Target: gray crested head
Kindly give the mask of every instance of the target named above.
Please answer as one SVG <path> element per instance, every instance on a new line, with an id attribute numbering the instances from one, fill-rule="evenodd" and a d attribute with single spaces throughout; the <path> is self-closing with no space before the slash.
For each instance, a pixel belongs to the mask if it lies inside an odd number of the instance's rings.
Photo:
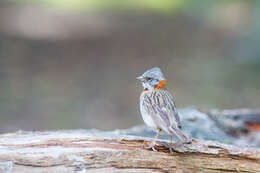
<path id="1" fill-rule="evenodd" d="M 152 68 L 143 73 L 144 74 L 136 78 L 141 81 L 144 88 L 146 90 L 154 89 L 156 85 L 157 86 L 158 85 L 160 81 L 165 80 L 164 76 L 159 67 L 156 67 Z"/>
<path id="2" fill-rule="evenodd" d="M 164 78 L 163 74 L 160 69 L 159 67 L 155 67 L 153 68 L 148 70 L 141 76 L 148 77 L 161 80 Z"/>

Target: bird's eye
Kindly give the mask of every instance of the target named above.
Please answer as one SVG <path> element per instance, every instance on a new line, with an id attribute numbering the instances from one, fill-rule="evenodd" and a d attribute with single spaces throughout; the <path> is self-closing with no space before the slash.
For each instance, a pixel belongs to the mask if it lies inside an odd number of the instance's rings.
<path id="1" fill-rule="evenodd" d="M 152 80 L 152 78 L 148 77 L 145 79 L 148 81 Z"/>

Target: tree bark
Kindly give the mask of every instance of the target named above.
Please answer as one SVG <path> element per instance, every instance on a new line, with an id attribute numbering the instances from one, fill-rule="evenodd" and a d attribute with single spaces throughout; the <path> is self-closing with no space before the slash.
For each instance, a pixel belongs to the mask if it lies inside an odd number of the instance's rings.
<path id="1" fill-rule="evenodd" d="M 156 146 L 157 151 L 148 150 L 143 147 L 143 142 L 149 142 L 151 138 L 140 137 L 122 134 L 121 131 L 108 132 L 104 132 L 92 130 L 75 130 L 71 131 L 59 131 L 37 132 L 20 132 L 0 135 L 0 172 L 16 172 L 20 173 L 45 172 L 55 172 L 59 173 L 68 172 L 86 172 L 90 173 L 115 172 L 175 172 L 183 173 L 200 172 L 260 172 L 260 150 L 251 148 L 241 148 L 212 141 L 192 140 L 192 144 L 174 145 L 172 147 L 173 152 L 170 152 L 168 140 L 159 140 L 157 148 Z"/>

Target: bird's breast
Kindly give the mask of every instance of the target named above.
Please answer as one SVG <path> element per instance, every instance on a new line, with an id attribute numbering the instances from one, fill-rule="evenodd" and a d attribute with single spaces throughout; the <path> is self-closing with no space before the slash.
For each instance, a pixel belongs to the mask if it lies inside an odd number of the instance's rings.
<path id="1" fill-rule="evenodd" d="M 150 114 L 149 111 L 148 109 L 147 111 L 147 106 L 148 105 L 144 106 L 145 102 L 144 104 L 144 98 L 147 93 L 148 95 L 150 91 L 146 91 L 146 92 L 141 94 L 140 99 L 140 110 L 142 117 L 143 120 L 145 124 L 155 130 L 156 128 L 157 130 L 157 126 Z M 150 106 L 152 106 L 151 104 Z"/>

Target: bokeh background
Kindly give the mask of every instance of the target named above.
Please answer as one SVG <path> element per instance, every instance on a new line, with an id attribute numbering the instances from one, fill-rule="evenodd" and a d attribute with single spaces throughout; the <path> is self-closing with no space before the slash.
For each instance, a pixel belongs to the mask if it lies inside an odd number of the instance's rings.
<path id="1" fill-rule="evenodd" d="M 96 128 L 106 130 L 121 128 L 128 128 L 134 125 L 143 123 L 140 115 L 138 101 L 142 87 L 135 78 L 151 67 L 160 66 L 168 81 L 167 87 L 174 94 L 178 107 L 216 108 L 220 109 L 231 108 L 256 108 L 260 106 L 260 1 L 256 0 L 158 0 L 127 0 L 121 1 L 111 0 L 0 0 L 0 133 L 20 130 L 41 130 L 87 128 Z"/>

